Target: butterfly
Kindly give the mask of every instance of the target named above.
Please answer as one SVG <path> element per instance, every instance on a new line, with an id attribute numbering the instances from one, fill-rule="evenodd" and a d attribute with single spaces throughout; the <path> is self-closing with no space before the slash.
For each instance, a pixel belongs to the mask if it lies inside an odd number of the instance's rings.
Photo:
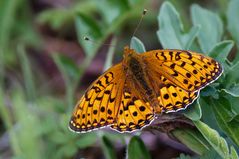
<path id="1" fill-rule="evenodd" d="M 201 89 L 219 78 L 223 71 L 222 67 L 218 62 L 211 58 L 195 52 L 183 50 L 175 50 L 171 49 L 163 50 L 154 50 L 139 54 L 134 50 L 126 46 L 124 49 L 123 61 L 110 68 L 91 84 L 76 105 L 69 123 L 69 128 L 75 132 L 87 132 L 108 126 L 119 132 L 130 132 L 141 129 L 151 123 L 156 118 L 158 114 L 174 112 L 187 108 L 198 96 Z"/>

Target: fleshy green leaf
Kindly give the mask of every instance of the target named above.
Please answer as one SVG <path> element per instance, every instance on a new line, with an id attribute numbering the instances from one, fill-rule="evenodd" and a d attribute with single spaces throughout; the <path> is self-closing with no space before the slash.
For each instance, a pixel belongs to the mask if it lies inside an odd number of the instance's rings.
<path id="1" fill-rule="evenodd" d="M 146 52 L 144 44 L 137 38 L 135 37 L 134 36 L 131 40 L 130 44 L 130 48 L 133 48 L 136 52 L 141 53 Z"/>
<path id="2" fill-rule="evenodd" d="M 133 136 L 130 141 L 127 148 L 127 155 L 126 153 L 127 157 L 125 158 L 130 159 L 151 159 L 150 155 L 142 140 L 137 136 Z"/>
<path id="3" fill-rule="evenodd" d="M 223 25 L 221 20 L 219 16 L 216 14 L 197 5 L 192 5 L 191 9 L 191 13 L 192 19 L 194 26 L 201 26 L 201 28 L 198 35 L 198 41 L 203 52 L 208 53 L 215 44 L 219 42 L 222 36 L 223 30 Z"/>
<path id="4" fill-rule="evenodd" d="M 215 150 L 212 149 L 203 155 L 198 158 L 200 159 L 221 159 L 221 158 Z"/>
<path id="5" fill-rule="evenodd" d="M 184 33 L 183 25 L 178 12 L 177 11 L 171 3 L 167 1 L 162 4 L 158 17 L 159 29 L 157 32 L 158 37 L 164 49 L 189 49 L 199 30 L 198 26 L 192 28 L 189 33 Z"/>
<path id="6" fill-rule="evenodd" d="M 191 108 L 186 109 L 183 113 L 185 116 L 192 120 L 200 120 L 201 116 L 202 116 L 201 107 L 199 101 L 200 99 L 199 98 L 191 105 L 188 106 Z"/>
<path id="7" fill-rule="evenodd" d="M 239 25 L 239 20 L 238 16 L 235 15 L 239 15 L 239 0 L 230 0 L 228 5 L 227 14 L 228 25 L 227 27 L 229 31 L 230 32 L 232 37 L 236 40 L 237 44 L 238 47 L 239 45 L 239 30 L 238 23 Z"/>
<path id="8" fill-rule="evenodd" d="M 193 26 L 189 32 L 187 33 L 189 34 L 184 34 L 182 37 L 182 41 L 184 45 L 184 48 L 182 48 L 186 50 L 190 49 L 191 46 L 193 42 L 198 34 L 200 30 L 200 26 Z"/>
<path id="9" fill-rule="evenodd" d="M 199 132 L 191 129 L 176 129 L 172 131 L 172 133 L 179 141 L 185 145 L 190 149 L 196 153 L 200 155 L 206 154 L 210 149 L 212 147 L 209 144 L 203 137 Z"/>
<path id="10" fill-rule="evenodd" d="M 236 84 L 229 87 L 230 88 L 222 89 L 222 91 L 223 91 L 231 95 L 231 96 L 238 97 L 239 97 L 239 84 Z"/>
<path id="11" fill-rule="evenodd" d="M 111 142 L 106 136 L 102 136 L 102 145 L 104 146 L 102 146 L 104 153 L 106 159 L 115 159 L 117 158 L 116 153 L 114 147 L 114 146 Z"/>
<path id="12" fill-rule="evenodd" d="M 210 86 L 208 86 L 202 90 L 201 89 L 200 95 L 204 97 L 211 96 L 215 98 L 216 99 L 220 98 L 219 97 L 217 89 L 209 85 Z"/>
<path id="13" fill-rule="evenodd" d="M 200 121 L 194 121 L 194 123 L 195 125 L 204 137 L 215 150 L 222 158 L 231 158 L 231 153 L 230 155 L 228 145 L 224 138 L 221 137 L 218 133 L 218 132 L 213 129 L 212 129 L 207 125 L 204 123 Z"/>
<path id="14" fill-rule="evenodd" d="M 237 153 L 237 152 L 233 146 L 230 147 L 231 151 L 231 158 L 234 159 L 238 159 L 239 157 Z"/>
<path id="15" fill-rule="evenodd" d="M 215 116 L 220 127 L 234 142 L 236 144 L 239 146 L 239 137 L 238 139 L 239 133 L 239 122 L 235 120 L 232 120 L 235 115 L 231 110 L 227 108 L 231 108 L 230 102 L 225 98 L 220 97 L 219 100 L 212 101 L 211 104 L 213 108 Z"/>
<path id="16" fill-rule="evenodd" d="M 225 95 L 225 99 L 226 98 L 230 101 L 231 105 L 231 107 L 232 111 L 236 113 L 237 114 L 239 114 L 239 106 L 238 108 L 239 98 L 237 97 L 235 97 L 228 94 L 229 95 Z"/>
<path id="17" fill-rule="evenodd" d="M 227 86 L 231 84 L 239 83 L 239 72 L 238 74 L 239 66 L 239 60 L 238 62 L 228 69 L 227 76 L 226 74 L 226 79 L 227 83 L 225 83 Z"/>
<path id="18" fill-rule="evenodd" d="M 234 42 L 230 40 L 226 40 L 221 42 L 220 42 L 215 45 L 209 53 L 208 55 L 217 60 L 218 62 L 222 64 L 223 63 L 226 61 L 227 57 L 229 54 L 234 44 Z"/>

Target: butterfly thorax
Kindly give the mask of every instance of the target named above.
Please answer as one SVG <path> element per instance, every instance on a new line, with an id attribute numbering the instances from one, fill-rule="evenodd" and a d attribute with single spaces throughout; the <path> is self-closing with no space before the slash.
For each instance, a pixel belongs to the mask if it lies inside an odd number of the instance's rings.
<path id="1" fill-rule="evenodd" d="M 151 104 L 151 105 L 156 107 L 158 104 L 158 100 L 157 102 L 155 91 L 154 93 L 153 88 L 149 78 L 147 74 L 147 68 L 144 59 L 139 55 L 141 54 L 136 53 L 136 51 L 127 47 L 125 47 L 124 52 L 124 56 L 123 65 L 126 76 L 126 79 L 136 81 L 133 83 L 135 84 L 130 86 L 134 88 L 134 89 L 141 97 L 145 97 L 145 100 Z"/>

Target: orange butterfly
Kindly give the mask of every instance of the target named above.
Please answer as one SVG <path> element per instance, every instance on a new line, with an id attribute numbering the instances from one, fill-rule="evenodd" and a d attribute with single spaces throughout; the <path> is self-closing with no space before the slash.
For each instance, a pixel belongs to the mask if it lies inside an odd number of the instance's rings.
<path id="1" fill-rule="evenodd" d="M 123 61 L 110 68 L 94 82 L 87 90 L 76 106 L 70 121 L 69 124 L 70 129 L 76 132 L 86 132 L 107 126 L 110 126 L 111 128 L 120 132 L 131 132 L 148 125 L 155 119 L 155 115 L 165 112 L 175 112 L 184 109 L 197 98 L 200 90 L 217 79 L 223 72 L 221 65 L 213 59 L 191 51 L 181 50 L 153 50 L 138 55 L 135 50 L 125 47 L 124 52 L 124 57 Z"/>

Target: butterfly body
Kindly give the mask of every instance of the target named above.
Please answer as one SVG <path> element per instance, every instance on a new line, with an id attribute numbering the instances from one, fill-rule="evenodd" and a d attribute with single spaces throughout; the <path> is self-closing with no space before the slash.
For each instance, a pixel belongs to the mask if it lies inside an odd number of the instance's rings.
<path id="1" fill-rule="evenodd" d="M 69 124 L 71 130 L 78 132 L 86 132 L 106 126 L 110 126 L 111 128 L 120 132 L 131 132 L 148 125 L 155 119 L 155 115 L 165 112 L 165 113 L 178 111 L 184 109 L 197 98 L 200 90 L 218 78 L 221 74 L 223 70 L 220 64 L 211 58 L 194 52 L 183 50 L 152 50 L 138 55 L 135 50 L 125 47 L 124 52 L 123 61 L 109 69 L 96 80 L 91 85 L 79 101 L 76 106 Z"/>
<path id="2" fill-rule="evenodd" d="M 131 83 L 128 83 L 131 85 L 131 89 L 136 90 L 134 91 L 138 92 L 141 97 L 145 101 L 149 102 L 149 104 L 153 107 L 155 107 L 155 109 L 158 114 L 162 112 L 161 108 L 159 107 L 159 103 L 157 99 L 157 95 L 153 88 L 152 79 L 150 79 L 149 72 L 148 74 L 149 69 L 147 66 L 148 61 L 140 56 L 140 54 L 136 53 L 135 50 L 128 48 L 130 47 L 125 47 L 124 52 L 124 56 L 123 65 L 126 76 L 126 79 L 132 79 L 130 80 L 135 82 Z"/>

